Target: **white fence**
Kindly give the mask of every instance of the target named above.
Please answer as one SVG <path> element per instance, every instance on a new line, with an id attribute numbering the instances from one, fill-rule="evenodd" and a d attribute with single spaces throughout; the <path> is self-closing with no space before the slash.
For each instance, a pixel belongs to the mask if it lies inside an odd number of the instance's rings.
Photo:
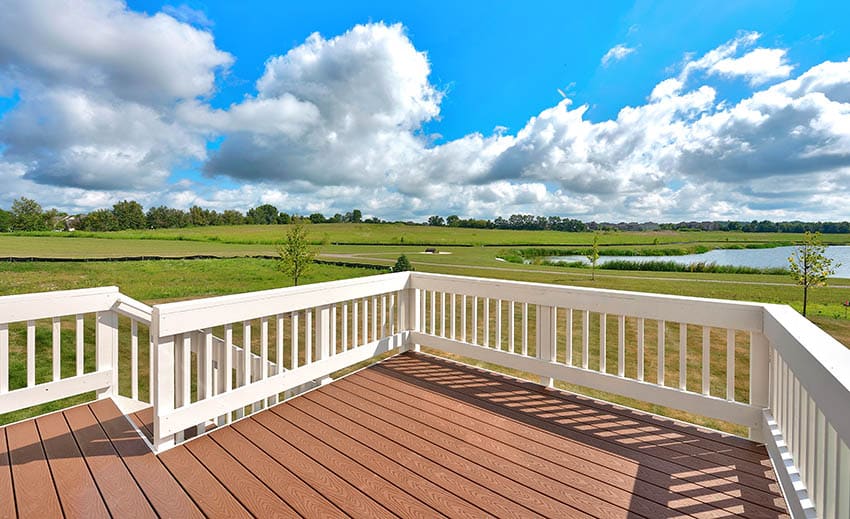
<path id="1" fill-rule="evenodd" d="M 104 396 L 124 395 L 123 402 L 150 401 L 154 407 L 154 447 L 160 451 L 210 427 L 225 424 L 262 409 L 308 387 L 328 381 L 330 374 L 395 350 L 427 347 L 535 375 L 546 385 L 557 380 L 737 424 L 767 446 L 794 516 L 850 517 L 850 351 L 788 307 L 781 306 L 417 273 L 401 273 L 146 307 L 111 288 L 0 297 L 0 413 L 88 391 Z M 36 326 L 52 327 L 52 355 L 45 355 L 46 339 L 37 335 Z M 26 342 L 25 354 L 10 357 L 10 337 Z M 60 360 L 73 353 L 76 371 L 64 374 Z M 21 372 L 10 375 L 10 358 Z"/>

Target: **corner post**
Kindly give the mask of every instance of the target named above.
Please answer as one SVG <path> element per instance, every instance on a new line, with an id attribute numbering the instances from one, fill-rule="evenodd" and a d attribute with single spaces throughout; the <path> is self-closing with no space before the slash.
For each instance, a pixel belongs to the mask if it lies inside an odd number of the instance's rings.
<path id="1" fill-rule="evenodd" d="M 154 410 L 154 431 L 153 444 L 155 452 L 161 452 L 174 446 L 174 434 L 164 437 L 162 430 L 163 426 L 163 421 L 175 407 L 174 399 L 175 395 L 174 375 L 175 365 L 175 336 L 160 337 L 159 326 L 160 317 L 158 308 L 153 308 L 150 330 L 152 344 L 154 349 L 153 354 L 153 367 L 152 402 Z"/>
<path id="2" fill-rule="evenodd" d="M 554 343 L 556 335 L 556 328 L 555 308 L 550 306 L 537 305 L 536 310 L 536 355 L 538 359 L 547 362 L 555 362 L 556 348 Z M 549 387 L 554 387 L 554 379 L 550 377 L 542 376 L 540 380 L 542 385 Z"/>
<path id="3" fill-rule="evenodd" d="M 750 339 L 750 361 L 749 365 L 750 389 L 749 401 L 750 405 L 764 409 L 770 405 L 770 391 L 771 387 L 770 376 L 770 345 L 768 339 L 763 333 L 751 332 Z M 750 428 L 749 437 L 755 441 L 762 442 L 764 431 L 760 428 Z"/>
<path id="4" fill-rule="evenodd" d="M 407 304 L 407 320 L 405 329 L 411 332 L 417 332 L 421 331 L 422 317 L 422 297 L 420 289 L 412 288 L 405 289 Z M 404 350 L 407 351 L 420 351 L 421 345 L 414 343 L 408 338 Z"/>
<path id="5" fill-rule="evenodd" d="M 98 372 L 111 370 L 109 387 L 96 391 L 97 399 L 107 398 L 118 393 L 118 316 L 116 312 L 109 310 L 96 313 L 96 368 Z"/>

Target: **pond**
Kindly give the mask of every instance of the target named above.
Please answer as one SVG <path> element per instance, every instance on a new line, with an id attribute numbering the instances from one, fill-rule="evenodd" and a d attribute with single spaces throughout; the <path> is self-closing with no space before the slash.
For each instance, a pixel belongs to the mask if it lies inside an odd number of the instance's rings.
<path id="1" fill-rule="evenodd" d="M 602 264 L 607 261 L 622 260 L 641 262 L 662 261 L 672 261 L 685 265 L 697 262 L 714 263 L 718 265 L 744 266 L 761 268 L 772 267 L 788 267 L 788 258 L 796 247 L 786 246 L 767 249 L 716 249 L 705 253 L 676 256 L 600 256 L 598 264 Z M 829 246 L 826 251 L 826 255 L 842 265 L 835 270 L 835 277 L 850 278 L 850 246 Z M 585 256 L 551 256 L 543 259 L 555 262 L 573 262 L 578 261 L 589 262 Z"/>

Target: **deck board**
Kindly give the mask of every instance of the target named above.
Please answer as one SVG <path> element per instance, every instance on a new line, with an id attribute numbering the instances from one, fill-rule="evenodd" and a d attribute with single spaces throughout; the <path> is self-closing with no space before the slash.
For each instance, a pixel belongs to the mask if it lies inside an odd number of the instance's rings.
<path id="1" fill-rule="evenodd" d="M 36 422 L 65 516 L 87 518 L 110 517 L 99 491 L 76 443 L 71 435 L 70 429 L 62 413 L 52 413 L 36 419 Z"/>
<path id="2" fill-rule="evenodd" d="M 409 353 L 390 358 L 379 364 L 154 456 L 139 434 L 151 437 L 153 415 L 150 408 L 124 416 L 111 400 L 103 400 L 0 428 L 0 517 L 122 516 L 333 517 L 647 517 L 788 517 L 786 508 L 764 447 L 750 441 L 563 392 L 425 354 Z"/>

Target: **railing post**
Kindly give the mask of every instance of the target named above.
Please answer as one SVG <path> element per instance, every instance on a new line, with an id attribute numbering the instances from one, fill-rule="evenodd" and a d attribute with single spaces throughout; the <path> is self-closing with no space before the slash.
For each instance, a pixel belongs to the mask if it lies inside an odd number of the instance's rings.
<path id="1" fill-rule="evenodd" d="M 536 312 L 536 354 L 538 359 L 548 362 L 555 361 L 556 350 L 554 340 L 556 333 L 555 307 L 537 305 Z M 548 387 L 554 387 L 554 378 L 542 376 L 540 383 Z"/>
<path id="2" fill-rule="evenodd" d="M 405 290 L 406 294 L 404 298 L 407 303 L 407 320 L 403 329 L 409 331 L 421 331 L 422 305 L 421 289 L 410 288 Z M 411 344 L 408 340 L 403 349 L 406 351 L 420 351 L 421 348 L 419 344 Z"/>
<path id="3" fill-rule="evenodd" d="M 766 336 L 762 333 L 752 332 L 750 338 L 750 344 L 749 387 L 750 393 L 749 397 L 750 405 L 761 408 L 768 408 L 770 400 L 770 390 L 771 386 L 769 378 L 770 368 L 770 345 Z M 755 441 L 763 442 L 764 431 L 760 428 L 750 428 L 748 436 Z"/>
<path id="4" fill-rule="evenodd" d="M 154 412 L 154 427 L 153 444 L 156 452 L 161 452 L 174 446 L 174 438 L 172 434 L 167 438 L 163 438 L 162 429 L 162 418 L 174 410 L 175 381 L 174 377 L 175 361 L 174 357 L 175 351 L 175 336 L 160 337 L 159 330 L 159 309 L 153 309 L 150 331 L 153 348 L 153 383 L 151 389 Z"/>
<path id="5" fill-rule="evenodd" d="M 97 398 L 99 399 L 117 395 L 118 389 L 118 316 L 115 311 L 107 311 L 97 312 L 96 317 L 96 368 L 98 372 L 111 370 L 110 386 L 97 391 Z"/>
<path id="6" fill-rule="evenodd" d="M 315 353 L 314 358 L 316 362 L 330 357 L 331 339 L 331 305 L 325 305 L 316 309 L 315 316 Z M 332 381 L 331 377 L 325 377 L 319 382 L 323 385 Z"/>

